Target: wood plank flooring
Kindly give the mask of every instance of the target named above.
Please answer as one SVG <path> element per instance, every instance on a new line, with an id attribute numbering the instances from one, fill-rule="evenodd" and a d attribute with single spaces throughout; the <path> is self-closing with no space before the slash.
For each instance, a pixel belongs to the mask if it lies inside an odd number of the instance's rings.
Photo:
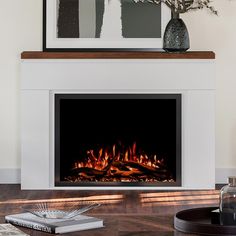
<path id="1" fill-rule="evenodd" d="M 8 214 L 14 214 L 22 212 L 21 207 L 28 204 L 32 204 L 42 201 L 50 202 L 56 205 L 61 203 L 73 201 L 84 202 L 100 202 L 102 206 L 90 212 L 89 215 L 104 219 L 105 228 L 99 229 L 70 233 L 65 235 L 96 236 L 182 236 L 188 235 L 176 231 L 173 227 L 173 219 L 176 212 L 190 208 L 206 206 L 218 206 L 219 190 L 185 191 L 99 191 L 38 191 L 20 191 L 20 185 L 0 185 L 0 222 L 4 224 L 4 216 Z M 33 236 L 46 235 L 51 235 L 41 232 L 20 227 L 20 229 Z"/>

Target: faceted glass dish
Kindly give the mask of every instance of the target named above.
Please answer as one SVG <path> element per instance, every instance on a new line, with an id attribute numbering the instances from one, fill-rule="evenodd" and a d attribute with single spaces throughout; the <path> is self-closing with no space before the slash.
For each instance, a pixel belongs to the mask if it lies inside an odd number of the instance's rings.
<path id="1" fill-rule="evenodd" d="M 50 219 L 70 219 L 88 211 L 96 208 L 100 206 L 100 204 L 96 203 L 88 204 L 68 203 L 54 203 L 40 202 L 42 203 L 33 204 L 29 204 L 25 206 L 22 207 L 23 210 L 41 218 Z"/>

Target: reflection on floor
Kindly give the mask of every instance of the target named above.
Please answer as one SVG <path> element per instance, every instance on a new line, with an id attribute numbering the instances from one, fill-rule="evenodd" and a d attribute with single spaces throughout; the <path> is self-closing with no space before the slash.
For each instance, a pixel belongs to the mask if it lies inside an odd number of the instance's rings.
<path id="1" fill-rule="evenodd" d="M 195 207 L 210 206 L 218 206 L 219 190 L 183 191 L 120 191 L 116 190 L 112 191 L 83 191 L 79 190 L 55 191 L 50 190 L 46 191 L 21 191 L 19 185 L 0 185 L 0 219 L 3 224 L 5 214 L 11 214 L 18 213 L 22 211 L 21 207 L 30 204 L 35 204 L 41 202 L 46 202 L 55 205 L 55 208 L 63 204 L 70 202 L 82 204 L 96 202 L 100 203 L 102 206 L 96 209 L 87 214 L 102 218 L 103 217 L 106 227 L 97 231 L 85 231 L 80 233 L 81 236 L 107 236 L 148 236 L 157 235 L 163 236 L 174 235 L 178 236 L 187 235 L 178 232 L 173 229 L 173 217 L 176 212 L 181 210 Z M 31 231 L 26 229 L 22 229 L 26 232 L 35 235 L 45 235 L 40 232 Z"/>

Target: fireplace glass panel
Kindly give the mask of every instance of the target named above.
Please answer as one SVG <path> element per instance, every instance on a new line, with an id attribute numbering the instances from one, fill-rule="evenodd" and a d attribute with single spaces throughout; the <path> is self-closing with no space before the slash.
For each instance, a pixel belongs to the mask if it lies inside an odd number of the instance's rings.
<path id="1" fill-rule="evenodd" d="M 60 186 L 176 186 L 181 186 L 181 94 L 55 94 L 55 185 Z"/>

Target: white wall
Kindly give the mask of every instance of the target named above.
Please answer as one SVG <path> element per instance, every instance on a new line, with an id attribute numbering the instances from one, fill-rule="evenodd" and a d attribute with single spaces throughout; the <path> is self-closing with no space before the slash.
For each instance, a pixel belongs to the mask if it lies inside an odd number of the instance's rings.
<path id="1" fill-rule="evenodd" d="M 42 7 L 41 0 L 0 0 L 0 169 L 5 168 L 20 168 L 20 162 L 19 115 L 19 103 L 20 95 L 19 97 L 20 53 L 24 50 L 41 50 L 42 15 L 41 17 Z"/>
<path id="2" fill-rule="evenodd" d="M 208 13 L 206 10 L 196 12 L 192 12 L 184 15 L 184 19 L 188 27 L 191 39 L 191 45 L 193 50 L 213 50 L 216 54 L 217 73 L 216 84 L 217 89 L 216 92 L 216 168 L 236 168 L 236 13 L 236 0 L 214 0 L 213 2 L 215 7 L 219 13 L 218 17 Z M 235 173 L 229 173 L 236 175 L 236 170 Z"/>
<path id="3" fill-rule="evenodd" d="M 12 169 L 20 167 L 19 108 L 19 75 L 20 53 L 25 50 L 41 50 L 42 38 L 42 0 L 0 0 L 0 102 L 0 169 L 5 168 Z M 210 14 L 205 10 L 190 13 L 182 15 L 187 25 L 190 34 L 192 50 L 212 50 L 216 52 L 217 73 L 216 120 L 216 164 L 217 168 L 236 168 L 236 92 L 235 94 L 236 85 L 236 0 L 214 0 L 214 4 L 220 13 L 218 17 Z"/>

